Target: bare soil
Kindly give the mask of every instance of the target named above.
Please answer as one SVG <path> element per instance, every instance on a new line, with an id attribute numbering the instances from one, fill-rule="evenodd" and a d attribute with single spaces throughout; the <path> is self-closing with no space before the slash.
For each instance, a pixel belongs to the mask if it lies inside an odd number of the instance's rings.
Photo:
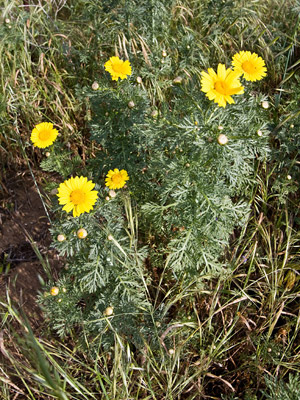
<path id="1" fill-rule="evenodd" d="M 23 310 L 27 316 L 33 328 L 38 328 L 43 319 L 41 310 L 36 302 L 37 295 L 41 287 L 41 278 L 47 282 L 47 277 L 43 265 L 37 254 L 37 248 L 44 260 L 48 259 L 54 279 L 57 274 L 59 263 L 58 255 L 50 248 L 51 240 L 49 231 L 50 223 L 44 207 L 47 203 L 46 197 L 38 192 L 37 186 L 29 171 L 9 173 L 1 183 L 0 192 L 0 267 L 2 271 L 0 275 L 0 300 L 6 301 L 8 295 L 16 307 Z"/>

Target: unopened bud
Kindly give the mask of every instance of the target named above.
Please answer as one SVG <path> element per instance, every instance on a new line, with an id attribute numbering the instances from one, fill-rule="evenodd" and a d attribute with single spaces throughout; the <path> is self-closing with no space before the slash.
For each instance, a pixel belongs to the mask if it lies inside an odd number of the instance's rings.
<path id="1" fill-rule="evenodd" d="M 158 115 L 158 111 L 157 110 L 153 110 L 151 114 L 152 118 L 156 118 Z"/>
<path id="2" fill-rule="evenodd" d="M 137 83 L 140 84 L 142 83 L 142 79 L 139 75 L 136 79 Z"/>
<path id="3" fill-rule="evenodd" d="M 46 157 L 50 157 L 51 153 L 47 151 L 45 154 Z"/>
<path id="4" fill-rule="evenodd" d="M 258 130 L 257 133 L 257 135 L 261 137 L 263 134 L 261 130 Z"/>
<path id="5" fill-rule="evenodd" d="M 219 130 L 223 130 L 224 129 L 222 125 L 219 125 L 218 128 Z"/>
<path id="6" fill-rule="evenodd" d="M 269 107 L 269 102 L 267 101 L 263 101 L 261 104 L 261 105 L 264 109 L 268 109 Z"/>
<path id="7" fill-rule="evenodd" d="M 167 57 L 167 53 L 164 49 L 162 52 L 162 56 L 165 57 Z"/>
<path id="8" fill-rule="evenodd" d="M 88 233 L 87 232 L 84 228 L 80 228 L 77 232 L 77 236 L 79 239 L 83 239 L 87 237 Z"/>
<path id="9" fill-rule="evenodd" d="M 6 24 L 9 24 L 10 23 L 10 19 L 8 18 L 6 18 L 5 21 Z"/>
<path id="10" fill-rule="evenodd" d="M 57 236 L 57 240 L 60 242 L 62 242 L 66 240 L 66 238 L 64 234 L 60 234 Z"/>
<path id="11" fill-rule="evenodd" d="M 218 140 L 217 138 L 219 144 L 222 145 L 226 145 L 228 143 L 228 139 L 226 135 L 222 134 L 218 136 Z"/>
<path id="12" fill-rule="evenodd" d="M 111 316 L 113 313 L 113 307 L 108 307 L 104 310 L 103 314 L 106 316 Z"/>
<path id="13" fill-rule="evenodd" d="M 54 296 L 58 295 L 59 291 L 59 288 L 57 287 L 53 287 L 50 289 L 50 293 L 53 297 Z"/>
<path id="14" fill-rule="evenodd" d="M 175 350 L 171 348 L 171 349 L 168 350 L 169 354 L 172 355 L 175 353 Z"/>
<path id="15" fill-rule="evenodd" d="M 183 79 L 181 76 L 177 76 L 177 77 L 173 79 L 173 84 L 175 84 L 180 85 L 182 83 Z"/>
<path id="16" fill-rule="evenodd" d="M 129 101 L 128 104 L 128 108 L 132 109 L 133 108 L 135 107 L 135 103 L 133 101 Z"/>
<path id="17" fill-rule="evenodd" d="M 111 235 L 112 234 L 108 235 L 107 239 L 111 241 L 113 240 L 113 236 Z"/>
<path id="18" fill-rule="evenodd" d="M 99 85 L 98 82 L 94 81 L 96 82 L 93 82 L 92 87 L 93 90 L 98 90 L 99 89 Z"/>
<path id="19" fill-rule="evenodd" d="M 116 197 L 116 192 L 115 191 L 111 189 L 110 191 L 109 189 L 109 196 L 112 198 Z"/>

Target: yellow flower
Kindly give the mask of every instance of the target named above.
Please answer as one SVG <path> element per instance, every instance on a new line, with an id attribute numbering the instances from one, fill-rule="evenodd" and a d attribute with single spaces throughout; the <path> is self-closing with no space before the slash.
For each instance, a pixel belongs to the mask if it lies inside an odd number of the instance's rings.
<path id="1" fill-rule="evenodd" d="M 237 94 L 241 94 L 245 91 L 239 80 L 239 73 L 226 68 L 224 64 L 219 64 L 218 66 L 217 73 L 211 68 L 208 69 L 208 73 L 202 71 L 201 86 L 201 90 L 205 93 L 208 98 L 216 103 L 221 107 L 225 107 L 227 102 L 231 104 L 235 102 L 234 101 L 231 96 Z"/>
<path id="2" fill-rule="evenodd" d="M 58 133 L 57 129 L 53 129 L 53 124 L 51 123 L 44 122 L 34 126 L 36 127 L 32 130 L 31 137 L 31 142 L 32 140 L 34 146 L 41 148 L 45 148 L 53 144 L 57 137 Z"/>
<path id="3" fill-rule="evenodd" d="M 93 189 L 95 185 L 92 181 L 88 181 L 86 177 L 81 176 L 81 177 L 76 176 L 75 178 L 72 177 L 59 185 L 57 197 L 59 198 L 59 204 L 64 205 L 63 210 L 67 212 L 73 211 L 73 216 L 76 217 L 85 212 L 90 212 L 97 200 L 98 192 Z"/>
<path id="4" fill-rule="evenodd" d="M 106 176 L 105 185 L 109 187 L 110 190 L 119 189 L 123 187 L 129 178 L 127 171 L 123 169 L 124 170 L 119 171 L 119 169 L 115 168 L 114 170 L 110 170 Z"/>
<path id="5" fill-rule="evenodd" d="M 121 80 L 126 79 L 127 79 L 127 75 L 131 75 L 132 71 L 131 68 L 130 63 L 128 60 L 124 61 L 120 59 L 117 57 L 113 56 L 104 64 L 105 70 L 109 72 L 111 74 L 112 80 L 114 80 L 118 81 L 119 77 Z"/>
<path id="6" fill-rule="evenodd" d="M 266 69 L 264 60 L 255 53 L 251 53 L 250 51 L 241 51 L 233 56 L 232 64 L 234 68 L 234 71 L 239 72 L 239 74 L 243 76 L 247 81 L 256 81 L 261 79 L 266 76 L 267 69 Z"/>

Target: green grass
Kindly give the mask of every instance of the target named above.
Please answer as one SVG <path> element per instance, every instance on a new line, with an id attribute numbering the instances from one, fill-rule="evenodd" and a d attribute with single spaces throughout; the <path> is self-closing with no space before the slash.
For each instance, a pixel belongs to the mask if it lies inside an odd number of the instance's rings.
<path id="1" fill-rule="evenodd" d="M 26 399 L 190 399 L 268 399 L 278 389 L 283 400 L 286 389 L 284 381 L 300 372 L 299 311 L 300 282 L 299 277 L 299 206 L 295 188 L 285 178 L 290 171 L 296 176 L 298 161 L 293 149 L 287 151 L 282 137 L 279 148 L 276 127 L 300 124 L 296 93 L 291 89 L 297 82 L 299 42 L 299 6 L 296 1 L 271 0 L 262 2 L 237 1 L 227 2 L 215 9 L 214 2 L 179 1 L 174 4 L 172 26 L 166 26 L 162 17 L 162 30 L 156 38 L 149 32 L 137 32 L 133 24 L 115 25 L 109 10 L 95 15 L 97 1 L 44 2 L 33 2 L 27 7 L 20 1 L 3 1 L 0 32 L 3 39 L 0 44 L 1 66 L 0 119 L 1 123 L 0 144 L 2 179 L 10 168 L 30 168 L 32 172 L 42 157 L 34 152 L 29 142 L 29 135 L 34 125 L 46 119 L 58 127 L 65 145 L 69 143 L 85 162 L 87 155 L 92 154 L 94 144 L 90 143 L 88 125 L 90 107 L 87 98 L 76 95 L 76 90 L 92 84 L 103 71 L 103 60 L 116 48 L 121 55 L 128 54 L 134 59 L 142 58 L 143 84 L 151 96 L 152 104 L 158 107 L 168 99 L 168 86 L 176 76 L 200 75 L 207 59 L 215 66 L 219 61 L 229 65 L 229 55 L 243 47 L 258 52 L 268 63 L 268 76 L 263 87 L 273 105 L 273 159 L 257 167 L 256 185 L 250 201 L 252 213 L 245 227 L 234 235 L 226 256 L 231 268 L 220 280 L 204 275 L 200 283 L 187 285 L 171 282 L 162 272 L 151 291 L 154 309 L 161 308 L 161 314 L 170 318 L 164 334 L 156 338 L 161 345 L 159 349 L 152 349 L 145 340 L 143 351 L 135 351 L 116 335 L 114 347 L 104 352 L 99 341 L 97 353 L 94 346 L 86 342 L 86 351 L 79 347 L 76 331 L 63 342 L 44 323 L 40 332 L 32 332 L 25 319 L 10 302 L 9 296 L 1 301 L 0 370 L 0 392 L 4 400 L 15 399 L 17 394 Z M 154 79 L 150 66 L 160 63 L 163 48 L 167 53 L 165 64 L 158 79 Z M 266 383 L 265 378 L 277 377 L 277 384 Z M 177 52 L 175 43 L 181 41 L 181 53 Z M 287 162 L 294 153 L 292 168 Z"/>

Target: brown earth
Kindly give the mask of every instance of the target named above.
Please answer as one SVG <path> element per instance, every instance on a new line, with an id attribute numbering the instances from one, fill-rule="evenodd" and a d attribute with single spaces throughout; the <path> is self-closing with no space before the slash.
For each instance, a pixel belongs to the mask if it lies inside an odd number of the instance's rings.
<path id="1" fill-rule="evenodd" d="M 47 265 L 49 265 L 52 277 L 56 280 L 59 263 L 58 255 L 50 248 L 51 240 L 49 231 L 50 223 L 46 210 L 47 198 L 41 191 L 29 171 L 21 172 L 10 172 L 0 183 L 0 291 L 0 300 L 7 302 L 8 295 L 15 306 L 25 312 L 33 328 L 38 328 L 42 320 L 42 312 L 36 302 L 37 295 L 41 287 L 41 280 L 47 281 Z"/>

